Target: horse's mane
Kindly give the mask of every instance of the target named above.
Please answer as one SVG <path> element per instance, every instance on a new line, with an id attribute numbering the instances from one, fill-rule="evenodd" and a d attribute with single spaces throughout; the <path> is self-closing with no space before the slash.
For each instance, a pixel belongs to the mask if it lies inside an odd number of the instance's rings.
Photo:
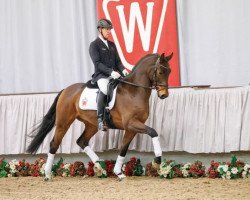
<path id="1" fill-rule="evenodd" d="M 133 72 L 137 67 L 139 65 L 147 59 L 151 58 L 152 57 L 159 57 L 159 54 L 155 53 L 156 54 L 148 54 L 141 58 L 136 64 L 133 68 L 132 71 Z"/>
<path id="2" fill-rule="evenodd" d="M 136 64 L 133 68 L 130 74 L 125 77 L 124 79 L 126 80 L 130 77 L 131 77 L 134 72 L 139 65 L 144 62 L 148 59 L 153 58 L 155 58 L 159 57 L 159 54 L 155 53 L 156 54 L 148 54 L 141 58 Z M 151 60 L 153 61 L 155 59 Z"/>

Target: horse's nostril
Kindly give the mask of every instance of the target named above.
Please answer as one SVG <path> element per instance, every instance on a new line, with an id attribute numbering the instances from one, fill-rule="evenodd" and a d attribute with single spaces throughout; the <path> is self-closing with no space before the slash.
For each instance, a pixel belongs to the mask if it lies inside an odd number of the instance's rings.
<path id="1" fill-rule="evenodd" d="M 164 94 L 160 96 L 161 99 L 165 99 L 167 96 L 168 95 Z"/>
<path id="2" fill-rule="evenodd" d="M 164 99 L 168 97 L 168 93 L 164 93 L 164 94 L 159 95 L 159 98 Z"/>

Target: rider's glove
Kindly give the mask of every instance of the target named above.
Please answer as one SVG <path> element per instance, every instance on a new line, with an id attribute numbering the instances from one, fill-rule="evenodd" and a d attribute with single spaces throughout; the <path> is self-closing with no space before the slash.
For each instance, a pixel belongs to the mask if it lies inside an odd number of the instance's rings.
<path id="1" fill-rule="evenodd" d="M 111 77 L 114 79 L 118 79 L 121 75 L 117 72 L 116 71 L 112 71 L 111 73 Z"/>
<path id="2" fill-rule="evenodd" d="M 122 72 L 124 76 L 127 76 L 129 73 L 125 68 Z"/>

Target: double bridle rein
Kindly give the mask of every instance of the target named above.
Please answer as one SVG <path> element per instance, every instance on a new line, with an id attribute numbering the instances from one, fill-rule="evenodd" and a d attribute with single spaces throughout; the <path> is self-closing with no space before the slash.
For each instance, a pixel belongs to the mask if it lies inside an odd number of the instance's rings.
<path id="1" fill-rule="evenodd" d="M 137 87 L 141 87 L 147 89 L 151 89 L 149 90 L 156 89 L 157 91 L 161 90 L 159 88 L 159 86 L 163 87 L 168 88 L 168 85 L 166 84 L 158 84 L 157 81 L 157 73 L 158 67 L 162 67 L 166 69 L 169 69 L 161 64 L 160 63 L 160 58 L 158 58 L 155 64 L 153 78 L 153 83 L 151 87 L 141 85 L 132 83 L 121 79 L 118 79 L 119 81 L 120 82 L 131 85 Z"/>

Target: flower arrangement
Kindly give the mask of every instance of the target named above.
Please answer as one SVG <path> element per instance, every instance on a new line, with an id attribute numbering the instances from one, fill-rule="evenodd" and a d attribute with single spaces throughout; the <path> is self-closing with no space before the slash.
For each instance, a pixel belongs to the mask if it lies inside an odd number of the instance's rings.
<path id="1" fill-rule="evenodd" d="M 116 176 L 113 171 L 115 164 L 116 161 L 114 160 L 108 161 L 110 160 L 105 160 L 105 166 L 106 168 L 105 169 L 107 173 L 107 176 L 110 177 L 116 177 Z"/>
<path id="2" fill-rule="evenodd" d="M 61 172 L 62 173 L 59 169 L 60 169 L 64 166 L 63 159 L 64 158 L 60 158 L 58 162 L 52 166 L 52 175 L 54 176 L 58 175 L 58 170 L 60 171 L 59 174 L 62 176 Z M 43 169 L 42 173 L 43 172 L 42 176 L 43 175 L 44 177 L 44 166 Z"/>
<path id="3" fill-rule="evenodd" d="M 244 169 L 243 167 L 242 178 L 250 178 L 250 165 L 249 164 L 245 164 Z"/>
<path id="4" fill-rule="evenodd" d="M 14 177 L 21 176 L 28 176 L 30 172 L 29 173 L 30 169 L 30 164 L 24 160 L 17 161 L 16 159 L 15 159 L 10 162 L 9 163 L 6 167 L 9 167 L 9 172 L 8 176 Z"/>
<path id="5" fill-rule="evenodd" d="M 88 167 L 86 172 L 87 176 L 94 176 L 95 175 L 94 170 L 94 164 L 91 160 L 88 164 Z"/>
<path id="6" fill-rule="evenodd" d="M 205 176 L 205 166 L 202 165 L 202 162 L 197 160 L 198 161 L 196 161 L 192 164 L 191 165 L 189 171 L 190 176 L 196 178 L 200 177 Z"/>
<path id="7" fill-rule="evenodd" d="M 57 175 L 64 177 L 73 176 L 84 176 L 86 174 L 86 170 L 83 162 L 77 161 L 73 164 L 67 163 L 65 164 L 60 162 L 60 165 L 57 171 Z"/>
<path id="8" fill-rule="evenodd" d="M 166 158 L 161 164 L 158 173 L 160 177 L 160 178 L 164 178 L 171 179 L 175 177 L 181 176 L 180 164 L 178 164 L 174 161 L 172 160 L 166 161 Z"/>
<path id="9" fill-rule="evenodd" d="M 140 159 L 138 159 L 134 157 L 132 157 L 129 161 L 124 164 L 123 163 L 122 169 L 123 173 L 127 176 L 141 176 L 144 172 L 145 171 L 142 165 L 141 166 L 141 162 Z"/>
<path id="10" fill-rule="evenodd" d="M 94 165 L 94 171 L 96 176 L 100 178 L 107 178 L 107 173 L 106 168 L 105 161 L 97 161 Z"/>
<path id="11" fill-rule="evenodd" d="M 10 162 L 9 163 L 10 170 L 9 171 L 9 176 L 14 177 L 20 176 L 19 175 L 19 170 L 18 172 L 19 162 L 15 159 Z"/>
<path id="12" fill-rule="evenodd" d="M 55 173 L 54 171 L 54 176 L 57 175 L 60 176 L 65 177 L 70 176 L 70 165 L 72 164 L 68 163 L 61 163 L 58 169 L 56 175 Z"/>
<path id="13" fill-rule="evenodd" d="M 205 167 L 203 166 L 201 161 L 196 161 L 192 164 L 190 163 L 182 164 L 178 164 L 172 160 L 167 161 L 163 160 L 158 171 L 152 167 L 152 163 L 148 163 L 145 170 L 141 164 L 140 159 L 133 157 L 121 167 L 123 171 L 126 176 L 140 176 L 144 174 L 144 170 L 147 176 L 157 177 L 158 176 L 169 179 L 177 177 L 193 177 L 197 178 L 205 175 L 210 178 L 236 179 L 237 178 L 250 178 L 250 164 L 246 164 L 238 159 L 233 155 L 230 162 L 215 162 L 213 159 L 210 163 L 207 173 L 205 173 Z M 102 178 L 110 177 L 114 177 L 113 169 L 115 164 L 114 160 L 110 160 L 101 161 L 95 164 L 89 161 L 87 171 L 83 162 L 78 161 L 72 164 L 68 163 L 63 163 L 63 159 L 61 157 L 58 162 L 52 166 L 52 172 L 54 176 L 83 176 L 86 174 L 89 176 L 96 176 Z M 23 160 L 18 161 L 14 159 L 9 162 L 7 162 L 3 159 L 0 160 L 0 177 L 21 176 L 32 176 L 37 177 L 44 176 L 45 159 L 39 158 L 32 164 Z"/>
<path id="14" fill-rule="evenodd" d="M 184 177 L 185 178 L 190 177 L 189 171 L 191 167 L 191 163 L 187 163 L 183 165 L 182 165 L 181 169 L 182 177 Z"/>
<path id="15" fill-rule="evenodd" d="M 225 163 L 220 163 L 217 169 L 217 170 L 219 173 L 221 178 L 226 179 L 235 179 L 241 177 L 242 175 L 243 168 L 245 164 L 241 161 L 237 161 L 237 159 L 235 155 L 233 155 L 231 159 L 231 162 Z"/>
<path id="16" fill-rule="evenodd" d="M 3 159 L 1 159 L 0 162 L 0 178 L 3 177 L 7 177 L 8 175 L 9 169 L 10 171 L 9 164 Z"/>
<path id="17" fill-rule="evenodd" d="M 98 161 L 94 164 L 91 160 L 88 164 L 88 166 L 86 174 L 89 176 L 96 176 L 100 178 L 105 178 L 109 175 L 107 173 L 105 161 Z"/>
<path id="18" fill-rule="evenodd" d="M 146 170 L 145 174 L 148 176 L 155 177 L 159 176 L 158 171 L 153 167 L 152 166 L 152 162 L 148 163 L 146 166 Z"/>
<path id="19" fill-rule="evenodd" d="M 76 161 L 72 166 L 70 170 L 70 175 L 73 176 L 84 176 L 86 173 L 86 171 L 84 163 L 79 161 Z"/>
<path id="20" fill-rule="evenodd" d="M 214 161 L 213 159 L 210 163 L 210 167 L 208 168 L 207 175 L 209 178 L 214 178 L 212 179 L 217 178 L 221 177 L 220 176 L 220 174 L 218 170 L 217 171 L 219 164 L 219 163 Z"/>
<path id="21" fill-rule="evenodd" d="M 29 173 L 30 175 L 35 177 L 44 176 L 44 169 L 46 161 L 46 160 L 42 158 L 39 158 L 34 162 L 35 163 L 30 165 Z"/>

